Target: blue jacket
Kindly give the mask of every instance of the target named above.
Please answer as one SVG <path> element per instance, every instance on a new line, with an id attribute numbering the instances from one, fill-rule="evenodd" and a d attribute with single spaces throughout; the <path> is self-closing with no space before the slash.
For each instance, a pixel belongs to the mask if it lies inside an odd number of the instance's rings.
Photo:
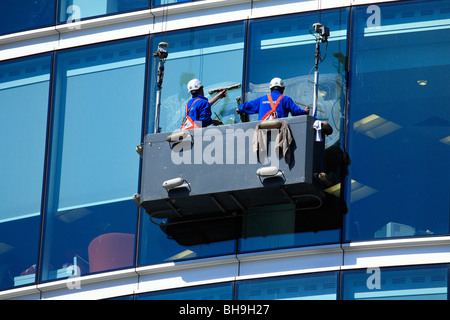
<path id="1" fill-rule="evenodd" d="M 188 115 L 194 121 L 202 122 L 202 127 L 208 126 L 212 124 L 211 111 L 211 107 L 206 97 L 199 95 L 195 95 L 187 102 L 187 107 L 189 111 Z M 192 106 L 193 102 L 198 98 L 200 99 Z"/>
<path id="2" fill-rule="evenodd" d="M 250 114 L 259 113 L 258 120 L 261 120 L 266 113 L 271 110 L 271 106 L 266 94 L 254 100 L 246 102 L 242 104 L 238 107 L 239 111 Z M 306 112 L 298 107 L 290 97 L 284 96 L 281 100 L 276 109 L 277 115 L 278 113 L 278 118 L 282 118 L 287 117 L 290 112 L 294 116 L 307 114 Z M 275 90 L 271 92 L 271 96 L 274 103 L 278 99 L 281 93 Z"/>

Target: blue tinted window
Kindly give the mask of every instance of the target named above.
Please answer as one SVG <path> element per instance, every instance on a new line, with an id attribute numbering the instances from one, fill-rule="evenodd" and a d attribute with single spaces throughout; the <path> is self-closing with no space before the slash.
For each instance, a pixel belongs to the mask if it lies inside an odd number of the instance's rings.
<path id="1" fill-rule="evenodd" d="M 338 274 L 334 273 L 311 274 L 305 275 L 287 276 L 283 277 L 241 281 L 237 282 L 236 294 L 237 294 L 236 300 L 337 300 Z"/>
<path id="2" fill-rule="evenodd" d="M 234 283 L 225 283 L 223 284 L 217 284 L 186 288 L 155 292 L 137 295 L 135 299 L 139 300 L 233 300 L 233 293 Z"/>
<path id="3" fill-rule="evenodd" d="M 14 60 L 0 64 L 0 144 L 2 148 L 2 155 L 0 159 L 0 192 L 1 196 L 0 207 L 0 289 L 32 283 L 35 279 L 40 225 L 40 216 L 44 169 L 49 93 L 50 74 L 52 57 L 50 53 L 29 58 Z"/>
<path id="4" fill-rule="evenodd" d="M 156 52 L 159 43 L 163 41 L 168 43 L 168 57 L 165 63 L 164 80 L 162 86 L 160 120 L 160 131 L 165 132 L 179 129 L 185 114 L 185 105 L 191 97 L 187 90 L 187 83 L 194 78 L 201 79 L 205 88 L 205 95 L 210 98 L 208 91 L 215 88 L 237 83 L 242 83 L 245 26 L 244 22 L 179 31 L 151 37 L 151 51 Z M 183 259 L 190 259 L 234 253 L 236 248 L 236 240 L 231 240 L 199 245 L 191 245 L 184 241 L 180 243 L 171 238 L 158 226 L 150 221 L 147 213 L 141 209 L 141 230 L 139 260 L 139 264 L 143 265 Z M 213 114 L 217 114 L 224 123 L 231 123 L 235 120 L 236 97 L 241 95 L 240 88 L 233 90 L 229 90 L 226 98 L 222 99 L 212 106 Z M 154 133 L 155 102 L 157 59 L 153 59 L 149 82 L 149 118 L 147 132 Z M 176 224 L 174 232 L 184 233 L 184 239 L 197 236 L 196 227 L 187 223 Z"/>
<path id="5" fill-rule="evenodd" d="M 342 275 L 341 289 L 343 293 L 341 299 L 348 300 L 448 300 L 448 266 L 426 266 L 424 267 L 379 268 L 350 271 L 344 271 Z"/>
<path id="6" fill-rule="evenodd" d="M 344 101 L 345 83 L 345 58 L 347 54 L 347 31 L 348 9 L 324 11 L 319 16 L 316 12 L 272 18 L 255 20 L 250 23 L 249 46 L 247 61 L 247 79 L 245 100 L 248 101 L 269 93 L 269 84 L 272 78 L 279 77 L 285 81 L 285 95 L 290 96 L 303 110 L 306 105 L 312 107 L 313 89 L 313 72 L 316 43 L 315 38 L 311 33 L 313 26 L 318 20 L 330 29 L 328 44 L 322 43 L 320 48 L 323 61 L 319 66 L 319 92 L 317 118 L 321 120 L 328 121 L 334 130 L 333 134 L 327 137 L 327 147 L 339 142 Z M 257 119 L 257 115 L 251 115 L 251 119 Z"/>
<path id="7" fill-rule="evenodd" d="M 222 255 L 231 254 L 235 252 L 236 244 L 235 240 L 222 241 L 205 244 L 193 244 L 189 243 L 192 239 L 194 242 L 198 239 L 199 233 L 196 229 L 195 222 L 176 223 L 172 224 L 172 230 L 169 235 L 164 232 L 164 224 L 160 228 L 156 223 L 162 223 L 166 222 L 153 218 L 152 222 L 147 214 L 142 208 L 141 213 L 139 254 L 138 265 L 156 264 L 171 261 L 176 261 L 208 257 Z M 177 235 L 177 241 L 169 236 L 172 232 Z"/>
<path id="8" fill-rule="evenodd" d="M 200 1 L 198 0 L 152 0 L 152 7 L 162 6 L 172 4 L 183 3 L 187 2 Z"/>
<path id="9" fill-rule="evenodd" d="M 315 38 L 310 32 L 318 17 L 317 13 L 301 14 L 250 21 L 245 94 L 245 100 L 249 101 L 270 92 L 269 85 L 272 78 L 279 77 L 283 79 L 286 87 L 284 94 L 290 96 L 303 110 L 306 106 L 312 106 L 313 90 L 313 76 L 310 72 L 314 66 Z M 295 211 L 295 207 L 286 205 L 252 209 L 244 220 L 243 238 L 239 243 L 239 250 L 248 251 L 326 243 L 340 242 L 340 228 L 322 228 L 322 221 L 314 221 L 314 216 L 301 210 Z M 332 135 L 326 137 L 326 149 L 343 155 L 340 141 L 342 132 L 341 125 L 344 107 L 345 77 L 345 63 L 347 40 L 347 25 L 348 13 L 347 9 L 321 12 L 321 23 L 331 29 L 328 45 L 321 43 L 321 50 L 324 60 L 319 66 L 319 94 L 317 118 L 330 123 L 334 130 Z M 326 172 L 335 177 L 332 184 L 335 194 L 339 196 L 339 179 L 341 174 L 335 169 Z M 270 236 L 244 236 L 253 233 L 258 227 Z M 258 114 L 250 115 L 250 120 L 257 120 Z"/>
<path id="10" fill-rule="evenodd" d="M 345 239 L 352 240 L 444 234 L 449 233 L 450 140 L 449 85 L 450 64 L 447 58 L 450 45 L 450 1 L 410 1 L 392 4 L 356 7 L 354 11 L 350 84 L 349 131 L 349 149 L 351 160 L 347 199 L 348 210 Z"/>
<path id="11" fill-rule="evenodd" d="M 296 210 L 294 205 L 277 205 L 253 208 L 250 208 L 243 217 L 242 230 L 242 237 L 239 241 L 239 252 L 246 252 L 273 249 L 312 245 L 320 243 L 335 243 L 339 241 L 340 230 L 335 227 L 327 228 L 328 223 L 316 218 L 313 211 L 306 211 Z"/>
<path id="12" fill-rule="evenodd" d="M 50 280 L 68 276 L 73 265 L 82 274 L 132 266 L 134 262 L 134 249 L 137 214 L 137 207 L 131 197 L 137 192 L 139 176 L 139 157 L 135 151 L 135 147 L 141 139 L 147 37 L 121 41 L 58 52 L 56 56 L 55 88 L 52 127 L 50 171 L 48 181 L 42 280 Z"/>
<path id="13" fill-rule="evenodd" d="M 205 96 L 210 99 L 218 93 L 208 94 L 210 90 L 234 84 L 241 84 L 243 76 L 244 46 L 245 25 L 243 22 L 178 31 L 152 37 L 152 52 L 156 51 L 159 43 L 163 41 L 168 43 L 168 56 L 166 61 L 161 95 L 160 126 L 160 132 L 169 132 L 180 128 L 185 114 L 185 106 L 191 95 L 187 90 L 187 83 L 192 79 L 197 78 L 203 83 Z M 227 97 L 219 100 L 211 107 L 213 119 L 221 119 L 224 124 L 231 124 L 239 120 L 235 111 L 237 106 L 236 98 L 241 95 L 241 88 L 227 91 Z M 157 59 L 153 59 L 150 82 L 149 119 L 148 133 L 154 133 L 154 126 L 156 82 Z"/>
<path id="14" fill-rule="evenodd" d="M 4 0 L 1 5 L 0 16 L 0 35 L 28 30 L 38 28 L 50 26 L 55 24 L 55 14 L 56 0 Z"/>
<path id="15" fill-rule="evenodd" d="M 150 4 L 150 0 L 97 0 L 93 1 L 89 0 L 59 0 L 59 6 L 58 23 L 69 23 L 78 21 L 87 18 L 109 15 L 149 8 Z"/>

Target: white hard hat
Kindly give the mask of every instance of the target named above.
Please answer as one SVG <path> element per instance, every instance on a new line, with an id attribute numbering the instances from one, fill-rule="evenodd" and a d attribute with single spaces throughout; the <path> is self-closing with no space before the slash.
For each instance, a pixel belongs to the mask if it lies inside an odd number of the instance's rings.
<path id="1" fill-rule="evenodd" d="M 203 85 L 201 81 L 197 79 L 193 79 L 189 81 L 187 85 L 188 92 L 194 91 L 199 89 L 204 86 Z"/>
<path id="2" fill-rule="evenodd" d="M 270 83 L 270 89 L 274 87 L 280 87 L 284 88 L 285 87 L 284 82 L 281 78 L 276 77 L 272 79 Z"/>

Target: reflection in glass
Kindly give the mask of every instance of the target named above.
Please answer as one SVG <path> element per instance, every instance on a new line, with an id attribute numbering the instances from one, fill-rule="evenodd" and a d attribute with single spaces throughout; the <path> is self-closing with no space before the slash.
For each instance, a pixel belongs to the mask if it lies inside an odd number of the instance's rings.
<path id="1" fill-rule="evenodd" d="M 338 274 L 337 272 L 326 273 L 310 274 L 261 279 L 244 281 L 237 282 L 236 293 L 236 300 L 337 300 Z"/>
<path id="2" fill-rule="evenodd" d="M 222 284 L 218 284 L 208 285 L 186 288 L 177 289 L 155 292 L 148 293 L 144 294 L 136 295 L 136 300 L 233 300 L 234 283 L 224 283 Z"/>
<path id="3" fill-rule="evenodd" d="M 315 38 L 311 33 L 313 24 L 318 22 L 318 13 L 307 13 L 279 18 L 280 17 L 256 20 L 250 24 L 250 33 L 249 52 L 247 66 L 247 84 L 245 100 L 248 101 L 269 93 L 269 83 L 272 78 L 279 77 L 283 79 L 286 87 L 284 93 L 292 98 L 303 110 L 306 105 L 312 107 L 313 93 L 313 73 L 315 49 Z M 323 11 L 320 16 L 320 22 L 330 29 L 330 36 L 327 43 L 321 43 L 321 49 L 323 61 L 319 66 L 319 89 L 317 118 L 330 124 L 334 130 L 332 135 L 326 137 L 326 147 L 339 143 L 341 131 L 341 124 L 343 111 L 345 86 L 345 68 L 348 9 Z M 256 120 L 258 115 L 251 115 L 250 120 Z"/>
<path id="4" fill-rule="evenodd" d="M 310 32 L 313 24 L 317 22 L 318 17 L 317 13 L 302 14 L 254 20 L 250 23 L 247 65 L 245 100 L 248 101 L 269 93 L 269 82 L 275 77 L 283 78 L 286 87 L 284 94 L 289 96 L 303 109 L 307 106 L 312 106 L 313 94 L 313 76 L 310 72 L 314 66 L 315 38 Z M 330 192 L 339 197 L 341 177 L 346 173 L 342 170 L 345 157 L 340 142 L 342 132 L 341 125 L 345 99 L 345 60 L 346 54 L 348 9 L 324 11 L 320 16 L 322 24 L 330 28 L 329 44 L 321 44 L 324 60 L 319 67 L 320 77 L 317 119 L 329 122 L 333 129 L 333 134 L 326 137 L 325 143 L 327 150 L 325 171 L 330 179 L 328 187 L 335 187 Z M 311 211 L 291 206 L 271 206 L 271 207 L 251 209 L 244 218 L 243 238 L 239 242 L 239 248 L 241 252 L 327 243 L 340 242 L 340 228 L 333 227 L 324 227 L 324 223 L 329 226 L 329 218 L 319 218 Z M 255 121 L 259 115 L 250 115 L 250 120 Z"/>
<path id="5" fill-rule="evenodd" d="M 164 6 L 165 5 L 181 3 L 197 1 L 200 1 L 198 0 L 152 0 L 152 7 Z"/>
<path id="6" fill-rule="evenodd" d="M 150 219 L 148 214 L 142 208 L 140 223 L 140 237 L 138 259 L 138 265 L 143 265 L 163 263 L 173 261 L 177 261 L 232 254 L 236 252 L 236 240 L 231 240 L 208 243 L 205 241 L 195 242 L 200 244 L 180 243 L 165 233 L 158 224 L 165 223 L 167 219 L 160 220 L 154 218 Z M 178 238 L 195 241 L 199 238 L 203 240 L 201 232 L 197 231 L 198 226 L 196 222 L 187 219 L 186 222 L 175 223 L 176 230 Z"/>
<path id="7" fill-rule="evenodd" d="M 353 15 L 350 83 L 349 152 L 352 160 L 346 197 L 349 210 L 346 221 L 345 239 L 351 241 L 359 240 L 444 234 L 449 233 L 449 205 L 450 159 L 449 144 L 444 142 L 450 135 L 450 121 L 448 104 L 450 80 L 447 75 L 450 71 L 450 65 L 447 57 L 450 39 L 450 1 L 411 1 L 399 3 L 379 5 L 380 17 L 374 16 L 367 6 L 355 7 Z M 368 22 L 372 16 L 380 20 L 378 26 Z"/>
<path id="8" fill-rule="evenodd" d="M 185 105 L 191 97 L 187 90 L 187 83 L 194 78 L 200 79 L 204 85 L 206 97 L 210 99 L 209 90 L 235 83 L 242 83 L 245 22 L 239 22 L 209 27 L 184 30 L 151 37 L 151 52 L 156 51 L 158 44 L 163 41 L 168 43 L 168 57 L 165 63 L 164 81 L 162 85 L 162 98 L 160 114 L 160 132 L 166 132 L 179 129 L 185 114 Z M 236 249 L 236 241 L 232 240 L 196 245 L 189 245 L 181 244 L 166 235 L 157 224 L 153 223 L 145 211 L 141 210 L 141 233 L 139 249 L 139 265 L 153 264 L 171 261 L 229 254 L 234 253 Z M 236 97 L 242 95 L 239 89 L 229 90 L 226 98 L 222 99 L 212 106 L 213 119 L 219 118 L 225 123 L 231 123 L 235 121 Z M 149 105 L 147 133 L 153 133 L 155 104 L 156 59 L 153 59 L 149 82 Z M 189 236 L 189 232 L 193 230 L 195 236 L 195 226 L 189 226 L 187 222 L 185 231 L 180 224 L 180 232 Z"/>
<path id="9" fill-rule="evenodd" d="M 165 65 L 164 81 L 162 87 L 162 92 L 160 116 L 160 132 L 169 132 L 179 129 L 185 115 L 185 106 L 191 96 L 187 89 L 187 83 L 192 79 L 197 78 L 203 83 L 205 96 L 210 99 L 218 93 L 209 94 L 210 90 L 242 82 L 245 26 L 243 22 L 192 29 L 152 36 L 151 47 L 152 52 L 156 51 L 158 44 L 163 41 L 168 43 L 168 56 Z M 225 124 L 232 124 L 240 121 L 239 117 L 236 117 L 237 97 L 241 96 L 241 88 L 227 91 L 227 97 L 221 99 L 212 106 L 212 119 L 219 119 Z M 156 59 L 153 59 L 150 83 L 149 116 L 149 124 L 147 128 L 147 133 L 153 133 L 154 113 L 155 115 L 156 72 L 157 68 Z"/>
<path id="10" fill-rule="evenodd" d="M 50 75 L 52 54 L 45 54 L 36 56 L 0 63 L 0 144 L 2 148 L 2 155 L 0 159 L 0 270 L 0 290 L 17 286 L 33 283 L 35 278 L 38 250 L 43 179 L 46 141 Z"/>
<path id="11" fill-rule="evenodd" d="M 1 23 L 0 30 L 0 35 L 11 33 L 24 31 L 38 28 L 47 27 L 55 24 L 55 14 L 56 0 L 21 0 L 19 1 L 15 0 L 13 1 L 2 1 L 0 12 L 0 19 Z"/>
<path id="12" fill-rule="evenodd" d="M 447 300 L 448 288 L 448 275 L 449 269 L 447 265 L 441 266 L 432 266 L 389 268 L 370 268 L 361 270 L 349 271 L 343 271 L 341 289 L 343 293 L 341 299 L 348 300 Z"/>
<path id="13" fill-rule="evenodd" d="M 335 209 L 331 208 L 325 211 L 304 210 L 296 209 L 295 205 L 277 205 L 252 208 L 248 210 L 243 217 L 242 230 L 242 237 L 239 241 L 239 252 L 245 252 L 302 246 L 314 245 L 318 243 L 334 243 L 339 241 L 339 229 L 336 227 L 341 225 L 341 220 L 336 218 Z"/>
<path id="14" fill-rule="evenodd" d="M 54 109 L 52 122 L 51 155 L 44 239 L 42 277 L 44 281 L 75 275 L 133 266 L 134 236 L 136 230 L 137 208 L 131 196 L 137 191 L 139 174 L 139 157 L 134 150 L 141 138 L 147 37 L 128 40 L 58 52 L 56 58 Z"/>
<path id="15" fill-rule="evenodd" d="M 96 1 L 88 0 L 59 0 L 59 8 L 58 23 L 69 23 L 81 20 L 87 18 L 109 15 L 149 8 L 150 0 L 94 0 Z"/>

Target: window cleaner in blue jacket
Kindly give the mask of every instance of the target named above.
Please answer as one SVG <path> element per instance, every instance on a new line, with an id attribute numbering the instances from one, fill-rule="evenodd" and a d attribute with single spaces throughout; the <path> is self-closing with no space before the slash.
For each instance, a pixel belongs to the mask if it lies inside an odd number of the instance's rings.
<path id="1" fill-rule="evenodd" d="M 201 81 L 197 79 L 192 79 L 187 86 L 188 92 L 192 93 L 192 98 L 188 101 L 185 107 L 186 109 L 186 115 L 182 125 L 180 128 L 182 130 L 187 130 L 196 128 L 200 128 L 197 124 L 201 123 L 201 127 L 205 127 L 211 124 L 216 126 L 222 124 L 221 120 L 211 119 L 211 106 L 218 100 L 226 96 L 226 90 L 221 91 L 214 97 L 208 101 L 204 94 L 203 85 Z"/>
<path id="2" fill-rule="evenodd" d="M 259 113 L 258 120 L 267 120 L 277 118 L 282 118 L 287 117 L 290 112 L 293 116 L 309 114 L 310 107 L 307 107 L 303 110 L 295 104 L 293 100 L 290 97 L 283 95 L 285 87 L 284 82 L 282 79 L 276 77 L 271 80 L 270 85 L 271 93 L 260 97 L 251 101 L 246 102 L 240 105 L 236 110 L 237 113 L 243 113 L 252 114 Z"/>

